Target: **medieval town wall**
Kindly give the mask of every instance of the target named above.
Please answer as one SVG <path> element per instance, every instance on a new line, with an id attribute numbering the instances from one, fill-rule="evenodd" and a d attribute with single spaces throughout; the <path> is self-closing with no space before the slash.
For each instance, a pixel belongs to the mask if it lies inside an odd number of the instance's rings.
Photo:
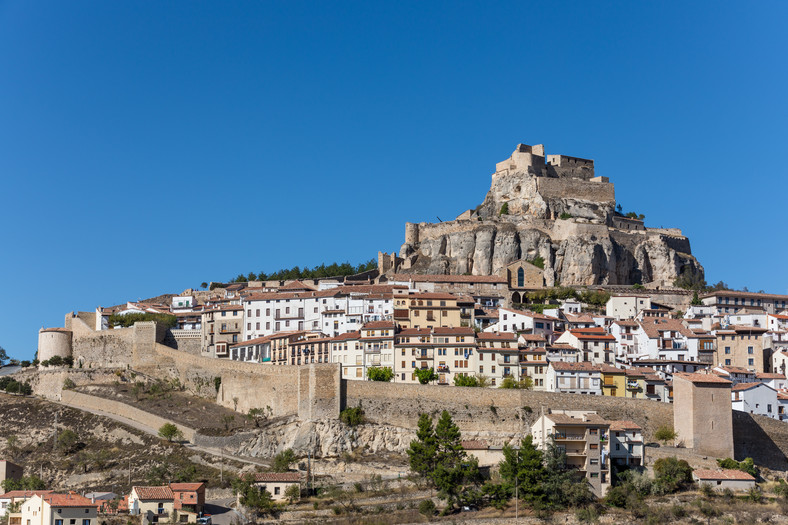
<path id="1" fill-rule="evenodd" d="M 564 199 L 568 198 L 593 202 L 615 204 L 615 192 L 613 183 L 597 182 L 591 182 L 580 179 L 568 178 L 537 177 L 537 192 L 545 199 Z"/>

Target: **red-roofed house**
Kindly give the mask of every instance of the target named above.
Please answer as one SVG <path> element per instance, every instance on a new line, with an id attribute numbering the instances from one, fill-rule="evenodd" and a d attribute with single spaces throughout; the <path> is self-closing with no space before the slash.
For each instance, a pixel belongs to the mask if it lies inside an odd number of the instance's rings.
<path id="1" fill-rule="evenodd" d="M 200 482 L 198 483 L 170 483 L 170 489 L 172 490 L 174 499 L 174 509 L 180 512 L 187 512 L 197 514 L 203 511 L 205 504 L 205 484 Z"/>
<path id="2" fill-rule="evenodd" d="M 280 501 L 286 498 L 287 489 L 292 486 L 298 486 L 300 491 L 300 474 L 297 472 L 285 472 L 283 473 L 256 473 L 254 485 L 263 490 L 267 490 L 271 495 L 274 501 Z"/>
<path id="3" fill-rule="evenodd" d="M 717 490 L 729 489 L 740 492 L 749 490 L 756 486 L 756 479 L 749 474 L 745 472 L 737 470 L 717 470 L 697 469 L 693 471 L 693 478 L 699 485 L 704 484 L 708 485 Z"/>
<path id="4" fill-rule="evenodd" d="M 141 515 L 142 525 L 153 523 L 164 522 L 168 522 L 174 510 L 174 495 L 172 489 L 168 486 L 133 486 L 128 498 L 129 515 Z"/>
<path id="5" fill-rule="evenodd" d="M 611 335 L 606 333 L 604 329 L 600 327 L 588 328 L 567 330 L 554 341 L 557 343 L 569 344 L 580 351 L 582 360 L 598 364 L 606 363 L 613 364 L 615 359 L 616 339 Z"/>
<path id="6" fill-rule="evenodd" d="M 50 490 L 29 491 L 31 490 L 13 490 L 0 495 L 0 517 L 5 515 L 9 506 L 15 503 L 23 501 L 35 495 L 39 495 L 39 496 L 54 492 Z"/>
<path id="7" fill-rule="evenodd" d="M 15 514 L 21 518 L 21 523 L 33 525 L 97 525 L 97 505 L 81 495 L 71 493 L 67 494 L 57 494 L 50 492 L 45 494 L 35 495 L 24 501 L 20 513 Z M 12 513 L 9 517 L 16 517 Z"/>

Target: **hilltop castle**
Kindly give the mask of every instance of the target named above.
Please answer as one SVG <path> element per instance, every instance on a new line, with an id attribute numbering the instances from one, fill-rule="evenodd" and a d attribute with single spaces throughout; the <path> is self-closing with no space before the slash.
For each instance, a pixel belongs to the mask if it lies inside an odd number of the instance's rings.
<path id="1" fill-rule="evenodd" d="M 703 268 L 691 253 L 689 241 L 679 229 L 647 228 L 641 219 L 627 217 L 616 211 L 615 190 L 608 178 L 595 175 L 594 160 L 562 155 L 546 155 L 544 145 L 519 144 L 509 158 L 496 164 L 490 189 L 481 205 L 459 214 L 456 220 L 438 223 L 407 223 L 404 243 L 397 254 L 379 253 L 379 269 L 383 273 L 471 274 L 476 275 L 506 274 L 514 266 L 525 266 L 530 261 L 543 261 L 543 285 L 645 284 L 655 287 L 669 287 L 682 272 L 703 277 Z"/>

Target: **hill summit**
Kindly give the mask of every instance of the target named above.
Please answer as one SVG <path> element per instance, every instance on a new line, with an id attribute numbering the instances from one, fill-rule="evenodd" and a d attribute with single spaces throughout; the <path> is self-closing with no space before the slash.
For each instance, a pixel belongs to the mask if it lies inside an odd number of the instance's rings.
<path id="1" fill-rule="evenodd" d="M 561 155 L 546 155 L 544 146 L 519 144 L 509 158 L 496 164 L 490 189 L 481 205 L 459 215 L 455 220 L 437 223 L 406 223 L 405 242 L 397 254 L 379 253 L 380 272 L 431 274 L 505 275 L 513 266 L 531 261 L 543 267 L 542 285 L 630 285 L 638 283 L 658 287 L 672 287 L 675 279 L 684 272 L 702 279 L 704 269 L 691 253 L 689 240 L 678 228 L 646 228 L 642 216 L 625 215 L 616 207 L 614 186 L 608 178 L 596 175 L 593 160 Z"/>

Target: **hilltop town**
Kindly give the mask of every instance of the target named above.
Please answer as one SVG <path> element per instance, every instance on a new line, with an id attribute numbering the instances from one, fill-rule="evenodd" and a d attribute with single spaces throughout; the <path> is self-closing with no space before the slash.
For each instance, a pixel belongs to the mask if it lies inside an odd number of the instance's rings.
<path id="1" fill-rule="evenodd" d="M 680 230 L 645 227 L 643 217 L 616 207 L 613 184 L 595 173 L 593 160 L 546 154 L 544 147 L 519 144 L 510 158 L 497 164 L 484 203 L 449 222 L 406 224 L 405 241 L 398 253 L 379 252 L 376 268 L 355 274 L 316 278 L 214 282 L 178 293 L 66 314 L 63 326 L 40 329 L 37 358 L 0 380 L 0 389 L 16 394 L 29 393 L 47 401 L 142 428 L 199 447 L 200 454 L 231 458 L 239 481 L 233 488 L 238 509 L 256 509 L 253 494 L 267 493 L 272 501 L 320 505 L 313 472 L 320 468 L 338 486 L 370 478 L 411 493 L 410 501 L 437 505 L 447 513 L 492 505 L 504 520 L 514 516 L 514 490 L 522 478 L 519 454 L 560 459 L 561 482 L 540 471 L 544 484 L 584 480 L 582 496 L 540 507 L 550 497 L 539 487 L 532 487 L 531 511 L 577 509 L 577 519 L 602 512 L 597 503 L 605 501 L 618 522 L 644 522 L 639 510 L 651 494 L 691 493 L 700 503 L 673 518 L 712 517 L 715 498 L 735 508 L 736 493 L 778 507 L 787 503 L 783 480 L 788 472 L 788 296 L 704 288 L 704 272 Z M 206 489 L 221 488 L 201 479 L 153 486 L 130 483 L 122 493 L 101 499 L 68 493 L 67 481 L 0 494 L 0 512 L 20 501 L 8 515 L 10 525 L 23 525 L 33 509 L 50 509 L 52 525 L 64 525 L 57 509 L 68 508 L 86 524 L 124 512 L 153 524 L 165 515 L 174 521 L 205 524 Z M 456 494 L 448 490 L 431 470 L 412 459 L 427 436 L 425 413 L 440 427 L 457 424 Z M 27 479 L 36 472 L 9 460 L 0 478 Z M 284 453 L 293 459 L 279 472 L 259 472 Z M 420 518 L 403 508 L 402 522 Z M 313 517 L 352 512 L 343 507 Z M 441 498 L 424 493 L 425 487 L 437 488 Z M 433 518 L 426 504 L 422 516 Z"/>

